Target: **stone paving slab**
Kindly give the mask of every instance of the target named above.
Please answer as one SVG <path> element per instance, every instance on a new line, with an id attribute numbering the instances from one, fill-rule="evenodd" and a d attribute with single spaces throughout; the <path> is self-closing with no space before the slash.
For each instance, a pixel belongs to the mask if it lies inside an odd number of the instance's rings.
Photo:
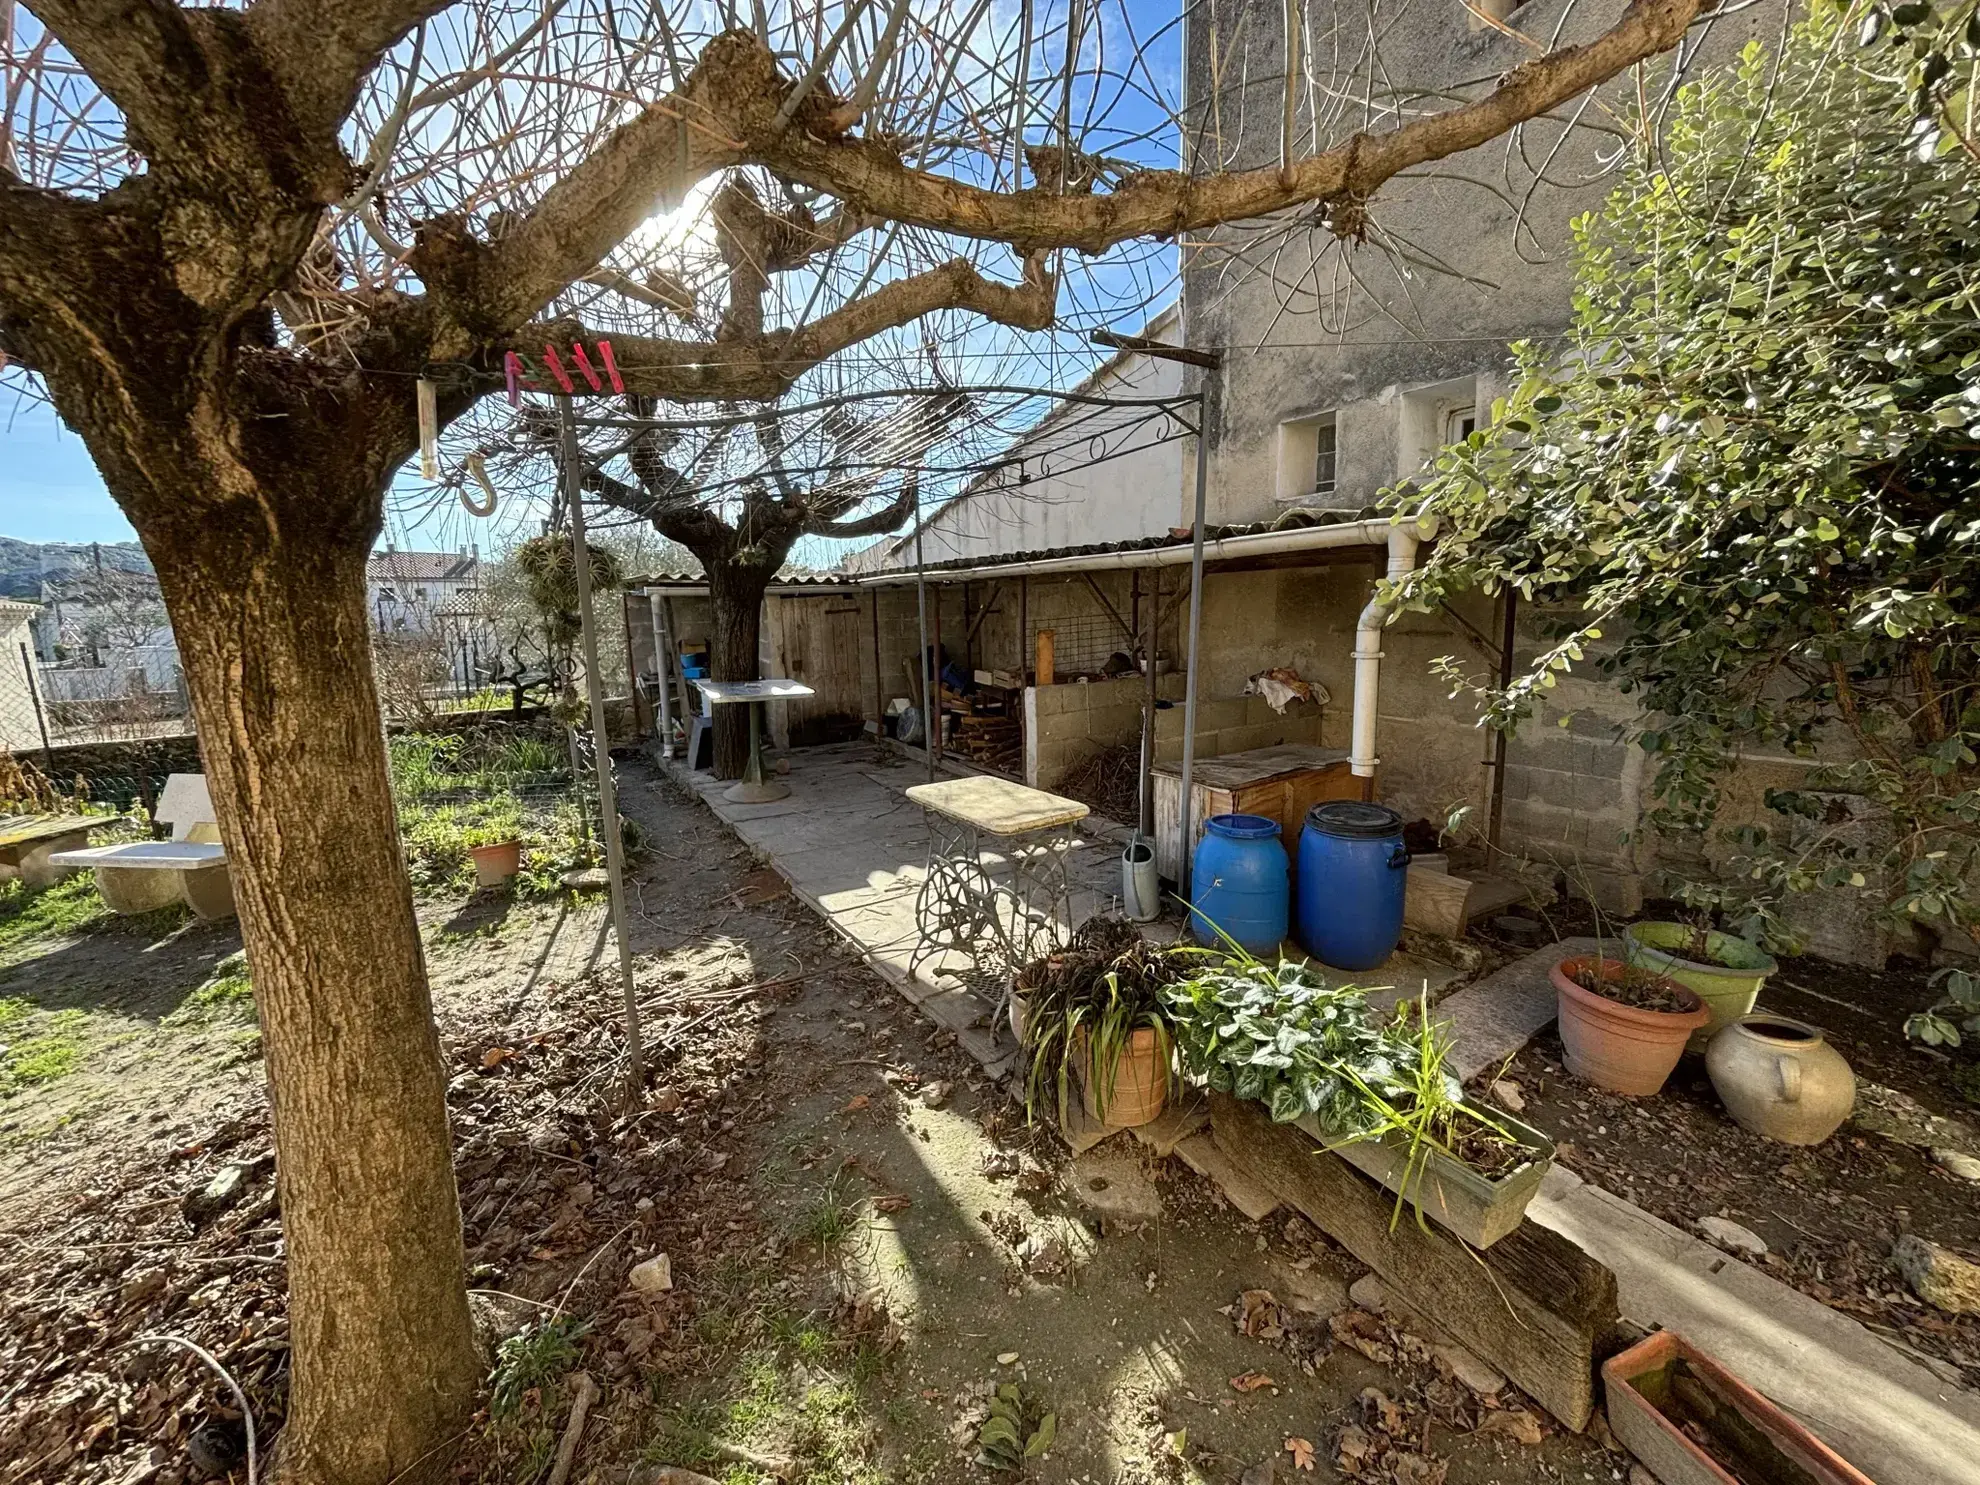
<path id="1" fill-rule="evenodd" d="M 1598 951 L 1597 938 L 1569 938 L 1528 954 L 1436 1004 L 1434 1014 L 1453 1039 L 1452 1070 L 1463 1082 L 1502 1064 L 1556 1018 L 1556 994 L 1550 976 L 1551 967 L 1564 959 Z"/>

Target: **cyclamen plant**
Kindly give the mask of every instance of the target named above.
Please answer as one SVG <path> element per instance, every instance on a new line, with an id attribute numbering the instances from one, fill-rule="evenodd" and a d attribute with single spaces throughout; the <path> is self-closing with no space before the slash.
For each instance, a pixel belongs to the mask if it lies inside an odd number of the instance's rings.
<path id="1" fill-rule="evenodd" d="M 1163 989 L 1165 1009 L 1185 1066 L 1218 1091 L 1263 1103 L 1275 1121 L 1287 1123 L 1311 1114 L 1330 1132 L 1347 1137 L 1371 1131 L 1377 1120 L 1367 1092 L 1372 1088 L 1398 1094 L 1418 1048 L 1394 1026 L 1377 1026 L 1360 988 L 1328 986 L 1304 964 L 1284 960 L 1275 967 L 1256 960 L 1230 959 Z"/>

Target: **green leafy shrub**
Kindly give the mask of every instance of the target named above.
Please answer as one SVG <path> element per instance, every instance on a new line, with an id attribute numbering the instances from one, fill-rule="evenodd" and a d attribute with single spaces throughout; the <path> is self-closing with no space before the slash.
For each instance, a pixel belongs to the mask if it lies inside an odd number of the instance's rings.
<path id="1" fill-rule="evenodd" d="M 1395 510 L 1427 505 L 1442 523 L 1435 551 L 1398 593 L 1426 609 L 1465 589 L 1503 590 L 1558 607 L 1553 645 L 1504 690 L 1442 662 L 1455 687 L 1480 696 L 1492 724 L 1508 728 L 1542 708 L 1561 677 L 1591 659 L 1651 714 L 1635 738 L 1657 765 L 1647 827 L 1699 863 L 1666 885 L 1731 929 L 1793 949 L 1780 905 L 1813 887 L 1873 892 L 1897 923 L 1972 925 L 1980 916 L 1980 401 L 1980 173 L 1971 126 L 1970 51 L 1951 76 L 1925 59 L 1944 31 L 1916 31 L 1917 68 L 1873 64 L 1851 44 L 1859 22 L 1885 12 L 1817 3 L 1776 52 L 1759 47 L 1678 92 L 1667 130 L 1642 122 L 1622 186 L 1599 214 L 1577 221 L 1574 320 L 1565 344 L 1520 345 L 1518 382 L 1485 429 L 1443 452 L 1419 490 L 1394 492 Z M 1760 811 L 1726 809 L 1736 759 L 1753 751 L 1786 752 L 1811 764 L 1796 786 L 1765 790 Z M 1902 31 L 1932 15 L 1919 4 L 1889 13 Z"/>
<path id="2" fill-rule="evenodd" d="M 1906 1034 L 1929 1046 L 1961 1046 L 1963 1032 L 1980 1032 L 1980 977 L 1965 969 L 1949 968 L 1938 971 L 1933 977 L 1933 983 L 1942 987 L 1942 997 L 1931 1007 L 1908 1018 L 1905 1024 Z"/>

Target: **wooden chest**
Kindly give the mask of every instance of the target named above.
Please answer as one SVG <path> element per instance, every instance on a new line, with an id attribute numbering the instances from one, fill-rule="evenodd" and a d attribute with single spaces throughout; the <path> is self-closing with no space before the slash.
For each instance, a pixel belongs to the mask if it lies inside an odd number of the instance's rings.
<path id="1" fill-rule="evenodd" d="M 1287 744 L 1194 761 L 1191 851 L 1203 833 L 1203 821 L 1214 815 L 1232 813 L 1256 814 L 1279 822 L 1288 857 L 1297 860 L 1299 834 L 1311 806 L 1326 800 L 1363 798 L 1363 780 L 1350 774 L 1347 751 L 1304 744 Z M 1153 771 L 1157 872 L 1171 881 L 1178 880 L 1182 856 L 1179 842 L 1181 785 L 1179 762 L 1157 764 Z"/>

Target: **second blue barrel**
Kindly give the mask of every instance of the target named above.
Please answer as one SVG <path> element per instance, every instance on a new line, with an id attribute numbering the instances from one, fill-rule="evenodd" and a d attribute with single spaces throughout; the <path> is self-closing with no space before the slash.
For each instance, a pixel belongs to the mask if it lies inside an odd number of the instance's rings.
<path id="1" fill-rule="evenodd" d="M 1192 862 L 1191 933 L 1201 944 L 1218 945 L 1226 935 L 1252 954 L 1274 958 L 1289 929 L 1289 859 L 1281 842 L 1279 822 L 1259 815 L 1227 814 L 1207 818 L 1204 837 L 1198 842 Z"/>
<path id="2" fill-rule="evenodd" d="M 1324 964 L 1340 969 L 1357 971 L 1379 967 L 1397 947 L 1402 925 L 1408 854 L 1402 843 L 1403 823 L 1399 813 L 1378 804 L 1338 800 L 1317 804 L 1309 811 L 1299 842 L 1297 921 L 1299 941 Z"/>

